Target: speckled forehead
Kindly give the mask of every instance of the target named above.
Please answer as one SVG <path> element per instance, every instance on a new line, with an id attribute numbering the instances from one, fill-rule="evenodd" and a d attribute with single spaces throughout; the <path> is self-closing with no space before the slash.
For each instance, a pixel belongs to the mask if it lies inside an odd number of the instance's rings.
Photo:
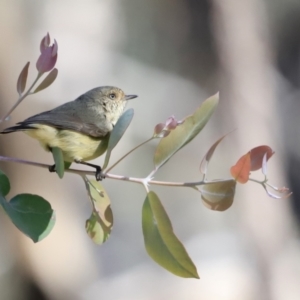
<path id="1" fill-rule="evenodd" d="M 112 88 L 110 88 L 107 92 L 107 94 L 114 93 L 112 92 L 116 93 L 116 94 L 121 96 L 121 98 L 126 95 L 124 93 L 121 89 L 114 87 Z"/>
<path id="2" fill-rule="evenodd" d="M 110 90 L 110 94 L 112 92 L 117 93 L 115 94 L 122 96 L 119 98 L 123 98 L 125 95 L 123 91 L 121 89 L 117 88 L 114 88 Z"/>

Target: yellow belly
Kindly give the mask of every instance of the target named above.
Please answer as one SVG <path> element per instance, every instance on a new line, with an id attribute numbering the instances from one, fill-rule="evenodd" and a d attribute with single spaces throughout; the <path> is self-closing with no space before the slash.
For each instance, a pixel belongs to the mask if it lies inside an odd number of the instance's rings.
<path id="1" fill-rule="evenodd" d="M 75 160 L 79 160 L 86 161 L 91 160 L 101 155 L 106 151 L 105 147 L 101 147 L 100 145 L 104 138 L 94 138 L 74 131 L 66 130 L 60 130 L 50 126 L 38 124 L 34 124 L 32 129 L 23 131 L 28 135 L 38 140 L 43 148 L 48 151 L 53 147 L 58 147 L 63 151 L 64 161 L 71 162 Z"/>

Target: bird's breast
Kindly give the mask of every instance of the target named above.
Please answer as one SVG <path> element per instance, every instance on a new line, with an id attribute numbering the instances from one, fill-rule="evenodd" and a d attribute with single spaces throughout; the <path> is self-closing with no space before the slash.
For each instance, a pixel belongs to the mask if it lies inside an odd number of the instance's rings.
<path id="1" fill-rule="evenodd" d="M 99 146 L 102 140 L 101 138 L 96 138 L 77 132 L 69 130 L 60 130 L 50 126 L 46 125 L 34 124 L 34 128 L 29 130 L 23 131 L 28 135 L 38 140 L 45 150 L 48 150 L 54 147 L 58 147 L 62 150 L 65 161 L 73 162 L 75 159 L 84 161 L 91 160 L 97 157 L 102 154 L 100 150 Z"/>

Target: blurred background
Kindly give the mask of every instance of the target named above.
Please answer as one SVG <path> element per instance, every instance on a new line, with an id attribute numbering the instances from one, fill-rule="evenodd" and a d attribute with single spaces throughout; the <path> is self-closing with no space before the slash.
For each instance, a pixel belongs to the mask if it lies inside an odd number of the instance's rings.
<path id="1" fill-rule="evenodd" d="M 300 123 L 300 36 L 298 31 L 300 19 L 300 2 L 291 0 L 241 0 L 188 0 L 142 1 L 134 0 L 46 1 L 2 0 L 0 12 L 0 30 L 2 38 L 0 45 L 0 111 L 2 116 L 17 100 L 16 83 L 19 73 L 27 61 L 31 62 L 29 82 L 36 77 L 35 63 L 38 57 L 40 40 L 47 32 L 58 41 L 58 77 L 51 87 L 25 100 L 1 128 L 5 128 L 32 115 L 74 99 L 91 88 L 103 85 L 113 85 L 122 88 L 126 93 L 140 95 L 127 106 L 135 109 L 135 117 L 125 136 L 114 151 L 111 162 L 152 135 L 154 126 L 174 114 L 178 120 L 191 113 L 209 96 L 220 90 L 220 104 L 203 132 L 157 173 L 156 180 L 190 181 L 199 179 L 199 163 L 209 147 L 221 136 L 235 129 L 219 146 L 211 163 L 209 178 L 229 178 L 229 169 L 239 157 L 255 146 L 267 144 L 277 152 L 268 165 L 270 182 L 278 186 L 289 186 L 294 194 L 289 199 L 277 200 L 269 198 L 258 184 L 238 185 L 235 200 L 231 208 L 223 213 L 211 211 L 204 207 L 199 194 L 189 189 L 153 187 L 163 203 L 173 223 L 175 233 L 180 238 L 196 265 L 201 279 L 184 279 L 174 276 L 158 266 L 148 257 L 144 248 L 141 226 L 141 210 L 146 191 L 138 185 L 106 179 L 103 183 L 111 199 L 115 222 L 111 237 L 103 246 L 96 246 L 86 235 L 84 225 L 91 211 L 82 178 L 68 173 L 63 180 L 41 169 L 17 164 L 0 162 L 0 167 L 10 177 L 12 188 L 10 196 L 20 193 L 39 194 L 48 200 L 56 211 L 57 221 L 53 231 L 46 239 L 36 245 L 20 233 L 2 212 L 0 220 L 0 300 L 55 299 L 79 300 L 94 299 L 130 299 L 287 300 L 300 299 L 300 279 L 299 207 L 300 141 L 298 130 Z M 52 164 L 52 156 L 41 149 L 36 141 L 21 133 L 1 136 L 0 150 L 3 155 Z M 152 158 L 156 143 L 152 143 L 133 154 L 113 170 L 114 174 L 142 177 L 148 176 L 153 167 Z M 254 172 L 251 177 L 262 178 L 260 172 Z M 102 164 L 103 157 L 94 162 Z"/>

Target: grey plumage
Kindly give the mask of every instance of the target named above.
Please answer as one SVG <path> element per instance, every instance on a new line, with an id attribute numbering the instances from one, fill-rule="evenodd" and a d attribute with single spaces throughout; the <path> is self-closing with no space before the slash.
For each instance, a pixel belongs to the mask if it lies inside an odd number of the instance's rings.
<path id="1" fill-rule="evenodd" d="M 0 133 L 8 133 L 21 130 L 33 129 L 33 124 L 41 124 L 51 126 L 59 129 L 76 131 L 89 136 L 99 138 L 103 137 L 114 128 L 114 121 L 110 114 L 117 114 L 117 120 L 124 108 L 128 99 L 120 89 L 108 86 L 106 87 L 100 87 L 93 89 L 82 95 L 75 100 L 64 104 L 56 108 L 30 117 L 14 126 L 7 128 Z M 114 106 L 114 102 L 108 98 L 110 93 L 114 90 L 116 90 L 120 93 L 122 92 L 124 99 L 115 100 L 116 105 Z M 126 96 L 130 99 L 136 96 Z"/>

